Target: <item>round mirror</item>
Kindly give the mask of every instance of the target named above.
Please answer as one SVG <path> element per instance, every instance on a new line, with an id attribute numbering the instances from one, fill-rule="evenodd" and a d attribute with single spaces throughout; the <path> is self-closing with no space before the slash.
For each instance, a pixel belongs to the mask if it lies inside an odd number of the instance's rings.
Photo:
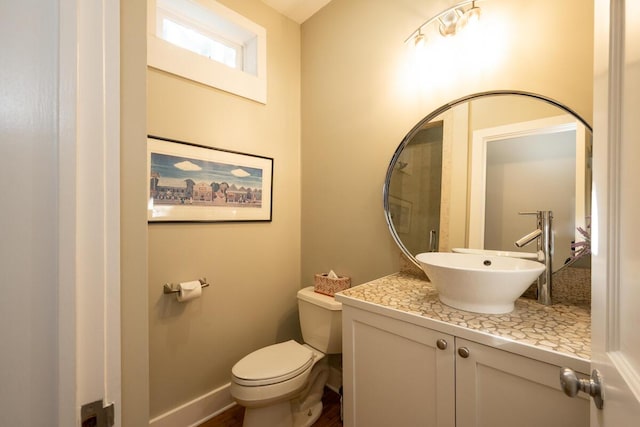
<path id="1" fill-rule="evenodd" d="M 511 255 L 536 258 L 536 242 L 518 249 L 513 243 L 536 229 L 536 211 L 553 211 L 554 264 L 556 270 L 580 257 L 583 243 L 588 236 L 591 201 L 591 168 L 592 134 L 590 126 L 572 110 L 547 97 L 526 92 L 496 91 L 471 95 L 444 105 L 421 120 L 406 136 L 396 150 L 389 165 L 384 186 L 384 210 L 391 233 L 405 255 L 418 266 L 415 254 L 433 251 L 447 252 L 473 249 L 509 251 Z"/>

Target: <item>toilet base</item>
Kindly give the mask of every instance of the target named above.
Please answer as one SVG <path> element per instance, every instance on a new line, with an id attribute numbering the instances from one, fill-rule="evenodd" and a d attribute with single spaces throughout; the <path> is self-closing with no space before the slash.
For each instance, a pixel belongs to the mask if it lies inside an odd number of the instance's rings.
<path id="1" fill-rule="evenodd" d="M 321 400 L 323 392 L 328 376 L 329 371 L 327 361 L 323 358 L 312 369 L 307 386 L 301 391 L 297 398 L 272 403 L 266 406 L 246 407 L 244 416 L 243 427 L 310 427 L 321 415 L 323 406 Z"/>
<path id="2" fill-rule="evenodd" d="M 290 400 L 278 404 L 256 408 L 246 408 L 244 416 L 243 427 L 310 427 L 318 420 L 322 412 L 323 406 L 321 401 L 314 404 L 311 408 L 295 413 L 292 412 Z"/>
<path id="3" fill-rule="evenodd" d="M 293 427 L 309 427 L 313 425 L 319 418 L 322 413 L 323 405 L 321 401 L 314 404 L 311 408 L 309 408 L 305 411 L 298 412 L 293 415 L 294 421 Z"/>
<path id="4" fill-rule="evenodd" d="M 293 415 L 291 409 L 291 405 L 290 401 L 284 401 L 272 405 L 254 408 L 250 407 L 245 408 L 243 427 L 293 427 Z"/>

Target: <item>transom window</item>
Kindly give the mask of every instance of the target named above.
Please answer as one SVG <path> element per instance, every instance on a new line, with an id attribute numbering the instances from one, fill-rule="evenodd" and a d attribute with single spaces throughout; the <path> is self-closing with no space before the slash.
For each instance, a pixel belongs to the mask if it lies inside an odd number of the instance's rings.
<path id="1" fill-rule="evenodd" d="M 148 65 L 229 92 L 264 103 L 266 103 L 266 30 L 239 14 L 212 0 L 149 0 L 148 27 Z"/>
<path id="2" fill-rule="evenodd" d="M 235 43 L 224 40 L 207 31 L 199 31 L 184 24 L 180 23 L 178 19 L 172 19 L 168 17 L 162 17 L 162 38 L 167 41 L 175 45 L 233 68 L 238 69 L 242 69 L 242 46 Z"/>

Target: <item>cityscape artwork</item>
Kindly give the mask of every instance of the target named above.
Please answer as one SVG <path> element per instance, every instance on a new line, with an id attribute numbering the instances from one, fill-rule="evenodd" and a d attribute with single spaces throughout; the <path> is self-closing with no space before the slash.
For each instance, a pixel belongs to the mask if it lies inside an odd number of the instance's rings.
<path id="1" fill-rule="evenodd" d="M 271 202 L 273 159 L 268 158 L 155 137 L 148 137 L 148 217 L 149 221 L 271 221 Z"/>

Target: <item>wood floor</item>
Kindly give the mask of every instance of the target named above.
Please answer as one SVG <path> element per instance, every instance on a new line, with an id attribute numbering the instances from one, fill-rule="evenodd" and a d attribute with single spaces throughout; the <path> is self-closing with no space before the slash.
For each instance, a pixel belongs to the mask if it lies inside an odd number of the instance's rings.
<path id="1" fill-rule="evenodd" d="M 314 423 L 313 427 L 342 427 L 342 422 L 340 418 L 340 399 L 338 394 L 327 388 L 325 388 L 322 400 L 323 402 L 323 409 L 321 417 Z M 243 422 L 244 408 L 237 405 L 202 424 L 198 427 L 241 427 Z"/>

